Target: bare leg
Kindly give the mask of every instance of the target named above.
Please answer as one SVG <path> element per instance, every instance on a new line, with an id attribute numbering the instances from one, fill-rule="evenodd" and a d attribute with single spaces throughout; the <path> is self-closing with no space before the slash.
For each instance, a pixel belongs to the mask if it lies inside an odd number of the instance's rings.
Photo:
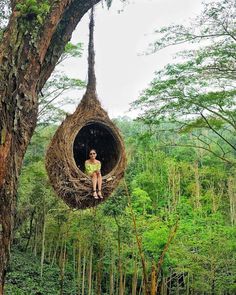
<path id="1" fill-rule="evenodd" d="M 103 198 L 101 193 L 102 183 L 102 178 L 101 173 L 97 173 L 97 177 L 98 189 L 98 196 L 101 198 Z"/>
<path id="2" fill-rule="evenodd" d="M 97 198 L 96 188 L 98 181 L 97 174 L 95 173 L 92 174 L 92 178 L 93 192 L 93 197 Z"/>

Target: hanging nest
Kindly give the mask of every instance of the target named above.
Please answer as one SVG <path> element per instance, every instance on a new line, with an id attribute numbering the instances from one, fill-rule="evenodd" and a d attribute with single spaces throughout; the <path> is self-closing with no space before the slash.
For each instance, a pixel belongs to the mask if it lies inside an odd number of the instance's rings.
<path id="1" fill-rule="evenodd" d="M 126 158 L 124 144 L 118 129 L 109 118 L 107 112 L 103 110 L 96 94 L 96 80 L 94 66 L 95 62 L 94 43 L 93 39 L 94 23 L 93 10 L 92 8 L 89 27 L 90 31 L 89 37 L 88 58 L 88 82 L 86 92 L 76 110 L 73 114 L 68 116 L 57 130 L 51 142 L 46 155 L 46 167 L 50 181 L 56 193 L 72 208 L 81 209 L 95 206 L 102 200 L 97 200 L 92 197 L 92 183 L 91 178 L 84 173 L 84 164 L 88 156 L 90 149 L 95 149 L 97 153 L 97 159 L 101 161 L 102 166 L 101 170 L 102 178 L 102 188 L 103 200 L 107 199 L 116 187 L 123 176 L 126 165 Z"/>
<path id="2" fill-rule="evenodd" d="M 70 207 L 80 209 L 96 206 L 102 200 L 97 200 L 92 197 L 92 183 L 91 178 L 84 173 L 84 163 L 88 156 L 89 150 L 93 148 L 97 150 L 97 159 L 101 161 L 102 167 L 101 171 L 103 180 L 102 186 L 103 200 L 106 200 L 116 187 L 123 176 L 126 164 L 126 159 L 125 150 L 122 138 L 118 129 L 109 118 L 106 111 L 103 110 L 100 103 L 94 95 L 94 92 L 88 89 L 79 105 L 74 113 L 66 118 L 56 132 L 47 151 L 46 158 L 46 167 L 50 181 L 55 191 Z"/>

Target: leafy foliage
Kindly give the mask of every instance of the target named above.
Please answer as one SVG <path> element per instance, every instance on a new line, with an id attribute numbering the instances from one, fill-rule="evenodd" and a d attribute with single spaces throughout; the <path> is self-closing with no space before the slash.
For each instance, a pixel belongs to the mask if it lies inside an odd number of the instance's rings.
<path id="1" fill-rule="evenodd" d="M 9 271 L 10 278 L 7 283 L 6 294 L 14 295 L 33 294 L 44 294 L 55 295 L 60 287 L 60 283 L 58 279 L 60 271 L 59 267 L 54 265 L 52 267 L 49 262 L 46 261 L 44 270 L 45 274 L 44 278 L 41 281 L 40 276 L 40 258 L 36 257 L 30 253 L 25 253 L 16 249 L 14 249 Z M 69 273 L 67 273 L 65 281 L 65 290 L 64 294 L 74 294 L 73 286 L 71 286 L 71 277 Z"/>
<path id="2" fill-rule="evenodd" d="M 44 0 L 43 1 L 33 0 L 27 0 L 21 3 L 17 3 L 16 6 L 17 10 L 20 11 L 22 17 L 28 20 L 32 21 L 32 19 L 36 18 L 39 23 L 42 24 L 43 24 L 44 19 L 47 14 L 50 10 L 50 6 L 48 1 Z"/>
<path id="3" fill-rule="evenodd" d="M 160 283 L 173 293 L 178 290 L 184 294 L 189 288 L 198 292 L 219 293 L 224 290 L 229 294 L 235 294 L 235 230 L 236 216 L 233 207 L 234 198 L 232 194 L 236 187 L 231 185 L 232 176 L 235 180 L 235 171 L 211 156 L 200 155 L 179 147 L 174 150 L 158 147 L 159 138 L 151 132 L 149 126 L 123 118 L 115 121 L 122 129 L 125 137 L 129 158 L 126 180 L 131 199 L 131 205 L 128 200 L 123 183 L 113 196 L 105 203 L 94 209 L 82 211 L 72 211 L 54 196 L 48 184 L 42 158 L 48 141 L 55 130 L 54 126 L 38 129 L 33 138 L 25 159 L 25 167 L 21 174 L 19 194 L 18 213 L 15 231 L 13 258 L 8 278 L 6 289 L 9 294 L 37 292 L 52 294 L 60 293 L 71 294 L 83 288 L 88 292 L 89 284 L 89 269 L 92 264 L 91 281 L 93 292 L 97 293 L 99 287 L 104 294 L 109 293 L 110 279 L 116 291 L 119 287 L 112 278 L 111 273 L 119 282 L 120 278 L 126 281 L 126 292 L 131 295 L 133 286 L 129 283 L 134 280 L 135 266 L 138 270 L 136 285 L 140 289 L 142 282 L 141 263 L 136 241 L 136 235 L 142 239 L 142 249 L 146 263 L 147 271 L 150 275 L 153 261 L 157 264 L 163 251 L 174 223 L 179 219 L 177 233 L 166 254 L 161 269 Z M 43 219 L 44 208 L 46 213 L 45 254 L 42 280 L 38 279 L 40 271 L 40 257 L 42 253 Z M 132 216 L 136 219 L 136 232 L 134 228 Z M 19 268 L 24 270 L 19 274 Z M 172 285 L 167 284 L 171 279 Z"/>
<path id="4" fill-rule="evenodd" d="M 234 1 L 228 0 L 223 1 L 217 1 L 204 5 L 203 13 L 188 27 L 181 25 L 174 25 L 163 28 L 156 32 L 161 36 L 154 44 L 154 51 L 159 50 L 168 46 L 185 42 L 194 43 L 199 43 L 198 49 L 192 50 L 186 50 L 178 54 L 181 62 L 174 64 L 168 64 L 164 69 L 157 71 L 155 77 L 148 88 L 144 90 L 140 98 L 133 103 L 133 107 L 140 108 L 143 110 L 142 115 L 139 117 L 148 123 L 157 125 L 161 122 L 167 122 L 171 128 L 170 124 L 174 124 L 176 131 L 181 132 L 181 138 L 183 133 L 189 134 L 194 141 L 194 145 L 209 151 L 221 159 L 235 164 L 234 157 L 236 149 L 234 140 L 232 140 L 236 133 L 236 103 L 235 76 L 236 71 L 235 56 L 236 41 L 235 20 L 235 5 Z M 214 138 L 210 138 L 207 134 L 214 134 Z M 181 141 L 176 142 L 182 145 Z"/>
<path id="5" fill-rule="evenodd" d="M 209 40 L 195 51 L 186 51 L 179 54 L 184 60 L 159 71 L 150 86 L 135 104 L 146 108 L 141 122 L 125 118 L 116 119 L 115 123 L 120 127 L 124 136 L 127 150 L 128 164 L 125 180 L 110 199 L 96 208 L 83 211 L 72 211 L 56 197 L 50 187 L 44 165 L 44 156 L 47 145 L 56 129 L 54 122 L 58 122 L 63 111 L 60 106 L 49 107 L 56 96 L 72 87 L 83 87 L 83 81 L 69 79 L 62 75 L 55 75 L 44 90 L 44 95 L 41 99 L 41 111 L 46 110 L 33 137 L 24 160 L 24 166 L 19 180 L 18 207 L 15 225 L 14 245 L 10 270 L 7 277 L 6 294 L 143 294 L 144 268 L 147 274 L 148 285 L 153 284 L 152 273 L 159 268 L 157 283 L 159 293 L 182 294 L 235 294 L 236 290 L 235 280 L 236 192 L 236 171 L 234 166 L 235 122 L 235 98 L 234 55 L 234 29 L 232 17 L 232 0 L 206 4 L 204 13 L 198 20 L 196 27 L 186 28 L 179 26 L 172 26 L 159 32 L 164 36 L 156 46 L 156 50 L 177 42 Z M 81 52 L 81 45 L 68 44 L 64 57 L 79 56 Z M 177 231 L 171 243 L 167 244 L 175 221 L 179 220 Z"/>

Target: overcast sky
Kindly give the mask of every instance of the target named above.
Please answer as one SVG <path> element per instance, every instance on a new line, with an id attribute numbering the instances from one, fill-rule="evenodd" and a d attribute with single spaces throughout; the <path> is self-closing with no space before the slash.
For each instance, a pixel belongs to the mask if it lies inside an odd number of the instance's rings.
<path id="1" fill-rule="evenodd" d="M 97 92 L 103 106 L 108 112 L 111 118 L 127 115 L 132 115 L 129 111 L 129 104 L 137 98 L 139 94 L 151 81 L 154 76 L 154 72 L 160 69 L 166 64 L 171 62 L 176 48 L 168 48 L 151 55 L 141 54 L 148 49 L 148 44 L 155 40 L 154 30 L 172 23 L 182 23 L 196 16 L 200 13 L 202 6 L 200 0 L 127 0 L 128 3 L 124 5 L 120 0 L 113 0 L 112 7 L 108 10 L 100 4 L 96 5 L 95 16 L 95 40 L 96 62 Z M 83 18 L 74 32 L 72 38 L 72 43 L 82 42 L 84 45 L 84 52 L 82 58 L 75 59 L 71 59 L 64 64 L 63 69 L 69 76 L 86 80 L 87 78 L 87 54 L 88 32 L 89 15 L 87 14 Z M 73 92 L 69 94 L 74 97 L 78 97 L 78 103 L 84 92 Z M 68 111 L 72 112 L 75 110 L 70 108 Z"/>

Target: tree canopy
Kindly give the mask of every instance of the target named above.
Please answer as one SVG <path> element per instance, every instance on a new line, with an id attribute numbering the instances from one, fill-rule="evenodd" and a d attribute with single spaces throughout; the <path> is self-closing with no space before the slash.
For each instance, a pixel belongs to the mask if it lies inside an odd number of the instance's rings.
<path id="1" fill-rule="evenodd" d="M 180 133 L 187 133 L 192 135 L 192 139 L 196 146 L 206 149 L 222 159 L 235 164 L 234 158 L 236 150 L 236 147 L 234 138 L 236 134 L 236 110 L 235 106 L 236 98 L 235 82 L 236 72 L 236 34 L 235 17 L 236 9 L 234 1 L 228 0 L 224 1 L 218 1 L 205 4 L 201 15 L 194 20 L 189 26 L 179 25 L 173 25 L 161 29 L 156 32 L 159 36 L 158 40 L 153 43 L 152 50 L 156 52 L 169 46 L 185 43 L 196 44 L 196 49 L 187 49 L 177 54 L 179 62 L 174 64 L 169 64 L 163 69 L 156 72 L 155 77 L 148 88 L 144 90 L 140 98 L 133 103 L 134 107 L 143 109 L 141 117 L 148 123 L 160 124 L 160 122 L 174 123 L 176 130 Z M 215 135 L 210 141 L 208 136 L 209 132 Z"/>

